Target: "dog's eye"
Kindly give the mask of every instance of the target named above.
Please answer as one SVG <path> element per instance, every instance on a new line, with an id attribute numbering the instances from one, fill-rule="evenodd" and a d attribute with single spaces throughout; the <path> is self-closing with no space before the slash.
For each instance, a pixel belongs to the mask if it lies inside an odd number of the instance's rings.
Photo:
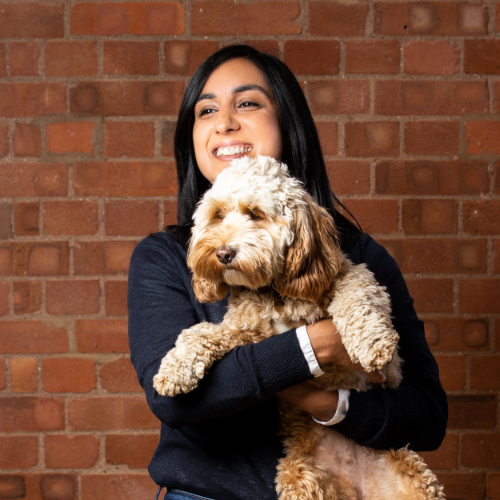
<path id="1" fill-rule="evenodd" d="M 262 220 L 262 217 L 251 211 L 250 210 L 249 215 L 251 219 L 251 220 L 258 221 Z"/>
<path id="2" fill-rule="evenodd" d="M 224 215 L 222 211 L 218 211 L 217 210 L 216 215 L 217 218 L 222 220 L 223 218 L 224 220 Z"/>

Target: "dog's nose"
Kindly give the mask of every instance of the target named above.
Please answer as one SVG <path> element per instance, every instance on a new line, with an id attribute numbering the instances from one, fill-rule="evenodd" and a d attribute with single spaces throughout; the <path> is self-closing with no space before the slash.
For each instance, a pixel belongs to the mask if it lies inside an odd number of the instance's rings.
<path id="1" fill-rule="evenodd" d="M 226 265 L 231 263 L 236 254 L 235 250 L 226 246 L 221 246 L 216 252 L 217 259 L 218 259 L 220 263 Z"/>

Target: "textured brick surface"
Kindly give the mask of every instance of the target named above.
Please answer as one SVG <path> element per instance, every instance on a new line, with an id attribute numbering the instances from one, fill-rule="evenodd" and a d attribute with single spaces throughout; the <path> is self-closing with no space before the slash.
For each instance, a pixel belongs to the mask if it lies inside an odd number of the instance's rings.
<path id="1" fill-rule="evenodd" d="M 146 470 L 158 438 L 158 423 L 147 407 L 130 358 L 127 334 L 127 275 L 131 253 L 141 238 L 177 221 L 177 183 L 173 146 L 177 115 L 186 85 L 200 64 L 215 50 L 232 43 L 248 43 L 285 61 L 299 78 L 316 124 L 331 188 L 341 202 L 396 260 L 404 275 L 450 400 L 449 432 L 439 450 L 421 454 L 443 481 L 447 498 L 466 500 L 500 499 L 498 400 L 500 396 L 500 73 L 500 3 L 496 0 L 360 0 L 191 0 L 0 0 L 0 425 L 0 497 L 58 500 L 151 499 L 157 490 Z"/>

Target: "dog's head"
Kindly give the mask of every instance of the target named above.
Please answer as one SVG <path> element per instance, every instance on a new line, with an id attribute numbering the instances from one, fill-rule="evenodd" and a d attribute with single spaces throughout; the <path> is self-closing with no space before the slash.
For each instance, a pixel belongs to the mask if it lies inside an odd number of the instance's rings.
<path id="1" fill-rule="evenodd" d="M 233 284 L 255 289 L 272 284 L 281 295 L 312 300 L 317 300 L 329 288 L 340 267 L 341 256 L 335 226 L 327 211 L 317 204 L 296 179 L 289 177 L 286 166 L 271 158 L 258 156 L 255 160 L 247 157 L 235 161 L 219 174 L 211 189 L 205 193 L 194 215 L 194 225 L 188 253 L 188 264 L 193 272 L 193 288 L 198 299 L 202 302 L 214 302 L 223 298 Z"/>

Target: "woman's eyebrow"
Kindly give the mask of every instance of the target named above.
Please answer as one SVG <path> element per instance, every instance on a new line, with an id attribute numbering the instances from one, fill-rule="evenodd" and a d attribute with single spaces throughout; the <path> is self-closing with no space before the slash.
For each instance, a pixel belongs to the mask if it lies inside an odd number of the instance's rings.
<path id="1" fill-rule="evenodd" d="M 250 90 L 257 90 L 261 92 L 270 99 L 268 92 L 262 87 L 258 85 L 251 84 L 240 86 L 235 88 L 232 93 L 235 94 L 243 92 Z M 201 94 L 198 98 L 196 102 L 199 102 L 205 99 L 213 99 L 217 96 L 213 93 L 204 93 L 206 94 Z"/>

